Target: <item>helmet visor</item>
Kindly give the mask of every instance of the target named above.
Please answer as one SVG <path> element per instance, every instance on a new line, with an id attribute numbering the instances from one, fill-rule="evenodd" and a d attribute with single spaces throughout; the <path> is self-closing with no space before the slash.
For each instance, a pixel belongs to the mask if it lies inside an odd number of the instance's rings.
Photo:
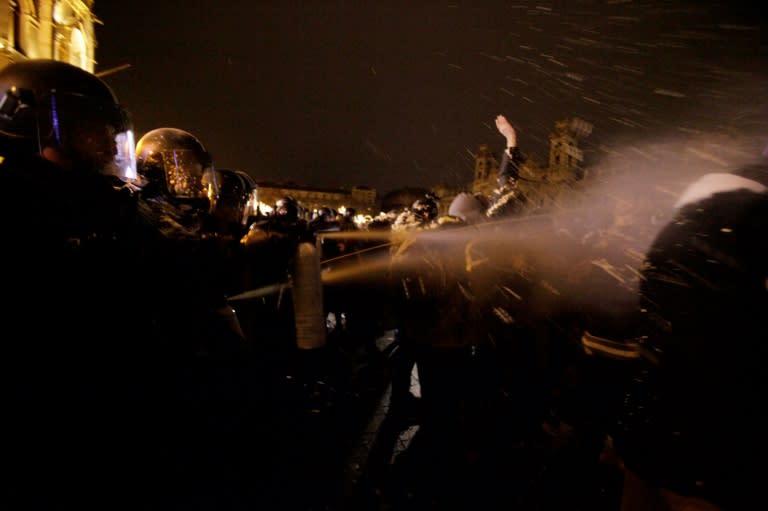
<path id="1" fill-rule="evenodd" d="M 254 188 L 249 191 L 245 210 L 243 218 L 244 224 L 246 224 L 254 217 L 258 216 L 259 199 L 258 188 Z"/>
<path id="2" fill-rule="evenodd" d="M 122 179 L 133 181 L 137 180 L 137 170 L 135 144 L 135 139 L 133 131 L 129 129 L 123 132 L 116 133 L 115 138 L 117 149 L 117 153 L 114 160 L 116 175 Z"/>
<path id="3" fill-rule="evenodd" d="M 174 149 L 161 152 L 162 162 L 169 194 L 179 199 L 206 199 L 214 203 L 219 193 L 219 179 L 212 165 L 204 166 L 200 161 L 196 152 L 192 150 L 182 149 Z"/>
<path id="4" fill-rule="evenodd" d="M 59 147 L 65 150 L 71 158 L 79 164 L 105 175 L 113 175 L 125 181 L 135 180 L 137 176 L 134 135 L 128 113 L 118 105 L 71 94 L 59 94 L 53 93 L 50 98 L 50 114 L 51 136 Z"/>

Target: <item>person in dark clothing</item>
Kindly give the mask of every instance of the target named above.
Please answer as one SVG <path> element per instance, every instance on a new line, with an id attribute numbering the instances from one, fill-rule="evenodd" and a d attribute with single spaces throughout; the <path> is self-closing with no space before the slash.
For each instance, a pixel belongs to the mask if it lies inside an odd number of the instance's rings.
<path id="1" fill-rule="evenodd" d="M 162 242 L 158 244 L 146 285 L 152 287 L 152 293 L 145 292 L 144 304 L 153 318 L 153 332 L 157 358 L 165 365 L 164 378 L 156 392 L 164 404 L 157 417 L 167 455 L 168 504 L 183 507 L 200 499 L 245 499 L 246 487 L 240 479 L 265 465 L 250 462 L 256 440 L 268 427 L 268 421 L 255 419 L 265 406 L 263 359 L 250 343 L 227 296 L 244 291 L 247 262 L 240 239 L 245 231 L 247 193 L 239 176 L 233 172 L 221 172 L 215 168 L 212 156 L 195 135 L 179 128 L 163 127 L 147 132 L 137 143 L 136 159 L 142 182 L 139 213 L 163 233 Z M 232 180 L 240 185 L 232 188 Z"/>
<path id="2" fill-rule="evenodd" d="M 231 239 L 238 242 L 245 235 L 250 224 L 254 222 L 257 216 L 257 198 L 258 190 L 257 186 L 251 177 L 243 171 L 217 168 L 219 179 L 219 194 L 211 215 L 211 225 L 209 230 L 217 237 Z"/>
<path id="3" fill-rule="evenodd" d="M 438 211 L 438 207 L 436 199 L 431 193 L 414 201 L 411 206 L 400 212 L 396 217 L 392 225 L 392 231 L 407 231 L 431 229 L 437 227 Z"/>
<path id="4" fill-rule="evenodd" d="M 130 119 L 106 84 L 85 70 L 58 61 L 30 60 L 9 65 L 0 71 L 0 176 L 8 193 L 0 206 L 11 272 L 3 285 L 8 297 L 1 320 L 17 338 L 6 346 L 4 375 L 9 379 L 7 470 L 12 503 L 37 510 L 72 506 L 85 509 L 158 507 L 168 509 L 204 500 L 245 499 L 245 491 L 232 476 L 242 465 L 236 454 L 253 452 L 237 441 L 248 413 L 250 382 L 243 383 L 244 368 L 239 366 L 240 336 L 225 338 L 230 332 L 227 317 L 215 318 L 213 305 L 223 303 L 216 287 L 199 278 L 210 274 L 196 264 L 207 250 L 195 237 L 196 221 L 182 228 L 172 227 L 142 194 L 146 183 L 138 173 Z M 227 389 L 227 406 L 223 406 L 222 389 Z M 205 467 L 208 479 L 193 469 Z"/>
<path id="5" fill-rule="evenodd" d="M 309 222 L 309 228 L 315 232 L 337 231 L 341 228 L 337 217 L 337 213 L 334 209 L 327 206 L 323 206 L 318 209 L 313 217 Z"/>
<path id="6" fill-rule="evenodd" d="M 189 132 L 176 128 L 167 127 L 151 130 L 137 142 L 136 157 L 139 174 L 143 179 L 140 198 L 140 212 L 150 224 L 158 226 L 165 240 L 159 257 L 173 263 L 157 269 L 157 276 L 166 283 L 154 293 L 158 300 L 157 308 L 165 310 L 157 320 L 157 330 L 171 342 L 177 340 L 197 352 L 211 354 L 219 352 L 229 354 L 244 350 L 245 339 L 233 310 L 226 302 L 228 292 L 237 290 L 237 271 L 230 272 L 244 227 L 234 231 L 231 223 L 241 226 L 243 220 L 227 220 L 221 200 L 222 174 L 214 167 L 212 157 L 199 139 Z"/>
<path id="7" fill-rule="evenodd" d="M 435 298 L 423 289 L 417 298 L 409 294 L 409 287 L 419 287 L 421 266 L 413 268 L 406 261 L 419 260 L 419 255 L 413 256 L 414 252 L 420 253 L 428 247 L 418 241 L 417 233 L 439 228 L 436 201 L 429 195 L 414 201 L 411 206 L 400 213 L 396 218 L 391 227 L 392 232 L 403 237 L 391 247 L 391 258 L 390 275 L 394 292 L 395 314 L 397 318 L 396 342 L 392 366 L 392 383 L 390 401 L 390 412 L 395 416 L 415 417 L 421 401 L 411 392 L 412 376 L 416 362 L 418 343 L 427 341 L 418 338 L 419 334 L 411 330 L 409 319 L 421 317 L 425 325 L 429 323 L 426 317 L 421 316 L 429 309 Z M 430 252 L 430 258 L 438 255 Z M 400 268 L 408 268 L 405 272 Z"/>
<path id="8" fill-rule="evenodd" d="M 497 347 L 490 335 L 492 304 L 499 279 L 490 275 L 484 250 L 476 243 L 483 238 L 482 221 L 466 222 L 460 218 L 467 211 L 457 205 L 452 214 L 434 218 L 431 214 L 412 215 L 426 224 L 402 223 L 417 226 L 395 231 L 390 271 L 394 313 L 397 323 L 396 350 L 393 355 L 390 406 L 387 417 L 388 423 L 403 429 L 414 424 L 418 425 L 418 431 L 409 448 L 398 456 L 391 473 L 396 477 L 402 471 L 417 470 L 421 475 L 413 488 L 408 481 L 406 495 L 392 496 L 409 500 L 428 499 L 437 506 L 449 505 L 456 509 L 471 509 L 473 504 L 492 500 L 490 489 L 498 479 L 490 473 L 505 447 L 493 443 L 497 428 L 501 429 L 498 413 L 504 399 Z M 418 377 L 419 397 L 411 392 L 411 375 L 415 364 Z M 471 200 L 469 210 L 474 212 L 483 203 Z"/>
<path id="9" fill-rule="evenodd" d="M 610 451 L 624 472 L 621 511 L 697 509 L 706 511 L 751 509 L 761 497 L 761 483 L 767 474 L 763 464 L 768 451 L 763 435 L 750 435 L 745 442 L 746 432 L 764 427 L 766 382 L 759 376 L 766 359 L 766 324 L 764 316 L 768 306 L 768 165 L 764 159 L 726 173 L 707 173 L 690 184 L 680 195 L 671 218 L 653 238 L 639 270 L 639 287 L 633 310 L 621 315 L 615 310 L 603 325 L 592 324 L 582 337 L 582 346 L 593 361 L 604 360 L 597 386 L 614 390 L 608 395 L 591 394 L 596 416 L 607 426 Z"/>
<path id="10" fill-rule="evenodd" d="M 705 509 L 750 510 L 761 500 L 767 450 L 765 436 L 759 433 L 766 426 L 766 383 L 761 373 L 766 361 L 766 312 L 768 308 L 768 165 L 764 160 L 726 173 L 706 174 L 692 184 L 679 196 L 674 217 L 657 235 L 641 268 L 640 309 L 642 313 L 639 350 L 643 363 L 627 393 L 615 438 L 616 450 L 626 470 L 623 509 Z"/>
<path id="11" fill-rule="evenodd" d="M 109 87 L 93 75 L 77 67 L 57 61 L 34 59 L 11 64 L 0 70 L 0 179 L 6 192 L 0 206 L 0 216 L 6 238 L 5 257 L 9 269 L 3 287 L 6 297 L 1 319 L 8 333 L 3 359 L 10 398 L 5 412 L 6 444 L 4 460 L 12 504 L 44 509 L 72 505 L 80 508 L 129 507 L 150 494 L 153 485 L 150 413 L 146 398 L 151 392 L 151 319 L 139 311 L 140 281 L 146 269 L 146 254 L 158 234 L 138 216 L 131 122 Z"/>
<path id="12" fill-rule="evenodd" d="M 298 244 L 303 241 L 314 241 L 315 237 L 308 223 L 301 215 L 302 208 L 298 201 L 292 196 L 286 196 L 277 200 L 274 205 L 273 210 L 269 215 L 251 224 L 241 240 L 241 244 L 249 251 L 256 251 L 260 254 L 259 265 L 263 271 L 259 272 L 249 284 L 253 287 L 264 285 L 281 284 L 287 282 L 293 263 Z"/>
<path id="13" fill-rule="evenodd" d="M 498 115 L 495 120 L 498 131 L 505 139 L 505 148 L 498 179 L 498 187 L 489 199 L 477 195 L 459 194 L 449 208 L 449 214 L 439 218 L 436 198 L 431 194 L 414 202 L 410 208 L 399 215 L 391 228 L 394 233 L 413 234 L 394 246 L 392 261 L 396 302 L 402 304 L 398 316 L 400 322 L 398 347 L 400 352 L 395 368 L 392 385 L 392 403 L 394 411 L 416 407 L 409 389 L 411 370 L 415 360 L 422 358 L 421 364 L 416 362 L 419 374 L 432 372 L 447 382 L 457 381 L 445 376 L 451 373 L 462 374 L 461 365 L 475 365 L 478 348 L 484 353 L 488 351 L 488 343 L 483 328 L 467 328 L 468 324 L 476 324 L 486 313 L 491 292 L 477 287 L 488 285 L 482 271 L 467 269 L 465 249 L 471 244 L 471 237 L 457 238 L 462 243 L 442 244 L 418 233 L 477 224 L 488 218 L 522 213 L 525 201 L 517 186 L 520 166 L 524 159 L 517 145 L 516 131 L 504 115 Z M 442 414 L 447 412 L 448 401 L 444 400 L 437 408 Z M 439 391 L 435 388 L 437 398 L 449 396 L 451 391 Z M 421 386 L 431 387 L 428 377 Z M 463 391 L 453 390 L 457 396 Z"/>

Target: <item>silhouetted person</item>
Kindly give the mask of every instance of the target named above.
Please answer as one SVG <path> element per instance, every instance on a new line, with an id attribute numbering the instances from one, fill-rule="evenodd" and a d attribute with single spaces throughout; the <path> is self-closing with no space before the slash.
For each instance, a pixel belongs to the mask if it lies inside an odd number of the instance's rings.
<path id="1" fill-rule="evenodd" d="M 5 414 L 4 460 L 12 504 L 34 509 L 66 507 L 91 508 L 135 507 L 152 493 L 158 452 L 153 449 L 152 407 L 147 404 L 154 388 L 151 337 L 152 322 L 141 305 L 142 280 L 148 267 L 145 256 L 159 234 L 138 215 L 131 121 L 108 86 L 92 74 L 64 62 L 32 59 L 7 65 L 0 72 L 0 181 L 6 192 L 0 204 L 0 220 L 6 240 L 4 254 L 9 270 L 2 287 L 6 298 L 1 318 L 7 333 L 3 358 L 10 396 Z"/>
<path id="2" fill-rule="evenodd" d="M 764 160 L 726 173 L 704 175 L 683 192 L 676 206 L 676 215 L 655 238 L 642 269 L 640 305 L 643 316 L 640 349 L 645 365 L 628 392 L 615 444 L 626 471 L 623 511 L 654 509 L 703 509 L 748 510 L 761 501 L 766 474 L 766 436 L 760 433 L 766 426 L 766 381 L 762 375 L 767 353 L 768 326 L 765 315 L 768 310 L 768 165 Z"/>

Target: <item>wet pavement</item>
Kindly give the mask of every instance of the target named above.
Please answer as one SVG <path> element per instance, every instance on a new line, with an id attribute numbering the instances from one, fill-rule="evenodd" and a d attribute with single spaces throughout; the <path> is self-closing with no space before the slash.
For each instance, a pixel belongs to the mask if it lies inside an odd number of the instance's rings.
<path id="1" fill-rule="evenodd" d="M 336 487 L 338 493 L 325 505 L 325 509 L 370 511 L 401 510 L 529 510 L 584 509 L 609 511 L 618 509 L 622 474 L 616 466 L 599 463 L 598 452 L 577 435 L 571 434 L 567 442 L 562 442 L 564 436 L 536 421 L 523 421 L 510 402 L 499 401 L 488 409 L 479 410 L 478 415 L 460 423 L 448 418 L 430 418 L 421 405 L 418 369 L 414 368 L 411 377 L 411 392 L 415 398 L 409 405 L 396 409 L 390 407 L 391 385 L 389 361 L 397 344 L 394 331 L 387 331 L 374 343 L 378 352 L 368 364 L 360 364 L 355 397 L 340 414 L 349 423 L 340 444 L 343 455 L 342 485 Z"/>
<path id="2" fill-rule="evenodd" d="M 179 451 L 159 456 L 164 465 L 150 464 L 130 473 L 127 481 L 136 491 L 126 509 L 205 511 L 272 509 L 284 511 L 435 511 L 494 510 L 547 511 L 562 510 L 617 511 L 621 472 L 613 465 L 600 464 L 594 442 L 587 435 L 571 434 L 567 442 L 514 406 L 515 400 L 502 395 L 488 406 L 469 407 L 463 418 L 432 415 L 424 405 L 417 368 L 411 372 L 411 393 L 415 398 L 400 408 L 390 407 L 393 366 L 398 344 L 391 329 L 368 344 L 330 342 L 326 350 L 274 352 L 265 360 L 262 369 L 267 374 L 241 403 L 226 398 L 203 410 L 181 408 L 182 416 L 174 410 L 164 449 L 171 445 Z M 152 481 L 149 486 L 135 487 L 142 480 Z M 110 499 L 124 501 L 122 495 Z"/>

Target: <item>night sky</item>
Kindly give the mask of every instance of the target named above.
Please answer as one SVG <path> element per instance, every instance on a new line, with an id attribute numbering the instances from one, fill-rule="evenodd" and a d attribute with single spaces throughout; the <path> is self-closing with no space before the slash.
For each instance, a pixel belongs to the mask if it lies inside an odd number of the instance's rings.
<path id="1" fill-rule="evenodd" d="M 489 0 L 447 1 L 134 0 L 127 2 L 96 0 L 94 8 L 97 24 L 96 73 L 130 63 L 129 68 L 103 77 L 133 114 L 138 137 L 156 127 L 171 126 L 187 130 L 199 137 L 213 155 L 216 167 L 244 169 L 259 181 L 287 181 L 323 187 L 372 186 L 381 193 L 404 186 L 463 185 L 472 180 L 473 152 L 484 142 L 501 151 L 504 141 L 492 124 L 496 114 L 504 114 L 516 125 L 521 149 L 541 162 L 547 159 L 547 137 L 557 119 L 576 116 L 593 123 L 593 133 L 582 143 L 591 162 L 618 155 L 628 158 L 655 158 L 654 148 L 674 141 L 676 149 L 724 167 L 732 163 L 724 154 L 749 158 L 768 144 L 768 47 L 765 18 L 745 2 L 681 1 L 599 1 L 537 2 Z"/>

